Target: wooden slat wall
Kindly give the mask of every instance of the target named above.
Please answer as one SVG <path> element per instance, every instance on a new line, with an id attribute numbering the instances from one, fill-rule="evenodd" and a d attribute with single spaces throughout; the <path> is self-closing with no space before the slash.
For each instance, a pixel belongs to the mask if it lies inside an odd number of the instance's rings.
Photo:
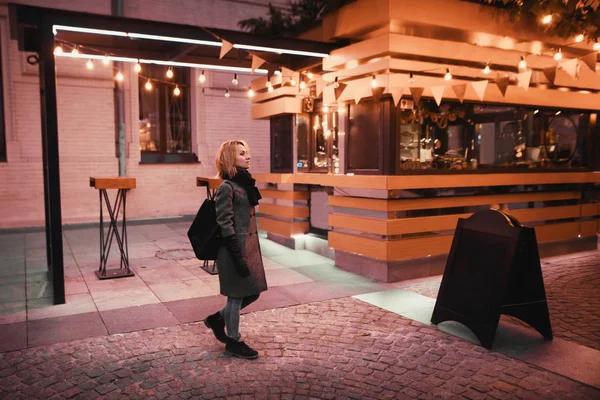
<path id="1" fill-rule="evenodd" d="M 309 193 L 306 191 L 290 191 L 267 189 L 263 189 L 261 192 L 262 197 L 266 199 L 279 200 L 284 200 L 288 202 L 292 202 L 292 205 L 271 204 L 264 202 L 259 205 L 258 210 L 260 214 L 259 221 L 259 229 L 278 235 L 287 237 L 308 232 L 309 228 L 309 224 L 308 220 L 310 213 L 308 205 L 295 204 L 297 200 L 301 203 L 309 199 Z"/>

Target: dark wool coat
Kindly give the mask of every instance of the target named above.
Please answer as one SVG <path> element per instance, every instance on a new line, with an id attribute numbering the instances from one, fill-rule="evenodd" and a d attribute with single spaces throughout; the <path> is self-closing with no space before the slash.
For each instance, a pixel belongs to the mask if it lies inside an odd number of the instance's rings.
<path id="1" fill-rule="evenodd" d="M 221 294 L 230 297 L 245 297 L 258 294 L 263 291 L 268 290 L 257 231 L 257 226 L 254 207 L 250 205 L 246 191 L 242 186 L 229 180 L 224 180 L 218 189 L 215 197 L 217 222 L 221 229 L 222 237 L 227 237 L 235 234 L 246 260 L 250 273 L 248 277 L 242 278 L 236 271 L 234 261 L 229 251 L 225 245 L 221 246 L 218 255 L 217 265 Z"/>

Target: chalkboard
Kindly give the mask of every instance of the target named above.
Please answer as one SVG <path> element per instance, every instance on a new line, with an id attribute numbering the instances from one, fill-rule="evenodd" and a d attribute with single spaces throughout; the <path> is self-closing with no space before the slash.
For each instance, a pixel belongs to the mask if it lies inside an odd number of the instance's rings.
<path id="1" fill-rule="evenodd" d="M 444 321 L 452 320 L 462 323 L 474 332 L 484 347 L 491 349 L 501 314 L 514 316 L 529 324 L 539 332 L 548 340 L 552 340 L 552 332 L 548 310 L 535 232 L 534 228 L 524 227 L 513 217 L 495 210 L 478 211 L 467 219 L 459 219 L 446 265 L 431 321 L 434 325 Z"/>

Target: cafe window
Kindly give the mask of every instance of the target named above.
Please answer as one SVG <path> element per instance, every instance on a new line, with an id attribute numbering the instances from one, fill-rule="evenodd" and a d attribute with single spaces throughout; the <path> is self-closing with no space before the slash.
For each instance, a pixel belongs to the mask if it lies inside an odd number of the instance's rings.
<path id="1" fill-rule="evenodd" d="M 347 140 L 346 152 L 347 168 L 347 172 L 380 172 L 380 156 L 381 122 L 381 113 L 382 103 L 373 100 L 369 101 L 365 100 L 357 104 L 350 105 L 348 117 Z"/>
<path id="2" fill-rule="evenodd" d="M 338 145 L 339 139 L 339 113 L 337 108 L 325 106 L 318 102 L 315 105 L 315 112 L 311 114 L 310 120 L 310 124 L 308 128 L 309 133 L 309 158 L 308 163 L 310 172 L 324 172 L 335 173 L 339 172 L 339 149 Z M 299 144 L 300 142 L 300 126 L 299 128 Z M 301 160 L 299 151 L 299 165 Z"/>
<path id="3" fill-rule="evenodd" d="M 164 163 L 197 162 L 197 157 L 192 153 L 191 138 L 190 109 L 190 71 L 185 68 L 172 68 L 173 76 L 170 80 L 165 76 L 166 68 L 147 64 L 138 80 L 139 86 L 139 126 L 141 159 L 142 163 Z"/>

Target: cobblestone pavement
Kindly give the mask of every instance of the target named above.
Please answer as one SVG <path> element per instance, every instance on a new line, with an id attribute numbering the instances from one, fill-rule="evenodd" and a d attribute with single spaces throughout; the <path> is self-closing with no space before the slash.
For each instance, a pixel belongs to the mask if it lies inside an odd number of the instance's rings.
<path id="1" fill-rule="evenodd" d="M 585 346 L 600 350 L 600 251 L 594 254 L 570 258 L 564 258 L 554 261 L 544 261 L 542 267 L 553 332 L 555 336 L 576 342 Z M 416 292 L 425 296 L 436 298 L 441 280 L 441 276 L 429 278 L 425 278 L 398 285 L 399 288 Z M 501 318 L 526 326 L 526 324 L 515 318 L 505 316 Z"/>
<path id="2" fill-rule="evenodd" d="M 0 354 L 0 398 L 10 399 L 35 398 L 177 399 L 226 397 L 231 399 L 270 398 L 298 399 L 429 398 L 463 399 L 599 399 L 600 391 L 590 387 L 497 353 L 349 297 L 243 315 L 241 331 L 247 341 L 260 352 L 259 360 L 250 361 L 229 357 L 201 322 L 63 343 Z"/>

